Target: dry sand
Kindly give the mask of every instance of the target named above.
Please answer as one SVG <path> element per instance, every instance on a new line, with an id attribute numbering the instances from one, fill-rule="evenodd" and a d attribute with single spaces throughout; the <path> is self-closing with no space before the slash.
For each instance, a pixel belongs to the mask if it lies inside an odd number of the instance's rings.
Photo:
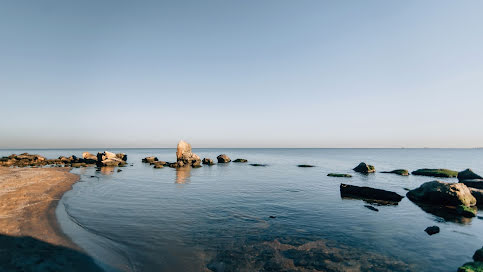
<path id="1" fill-rule="evenodd" d="M 70 168 L 8 168 L 0 167 L 0 271 L 101 271 L 88 256 L 61 231 L 55 216 L 55 209 L 63 193 L 71 189 L 72 185 L 78 181 L 79 177 L 69 172 Z"/>

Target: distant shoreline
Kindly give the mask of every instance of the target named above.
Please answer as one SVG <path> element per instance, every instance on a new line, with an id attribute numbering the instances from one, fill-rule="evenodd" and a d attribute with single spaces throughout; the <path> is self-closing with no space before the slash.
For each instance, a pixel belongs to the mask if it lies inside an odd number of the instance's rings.
<path id="1" fill-rule="evenodd" d="M 2 253 L 0 260 L 4 269 L 8 271 L 22 270 L 29 271 L 39 266 L 55 270 L 61 269 L 65 271 L 102 271 L 94 262 L 92 258 L 88 256 L 63 233 L 58 223 L 55 212 L 58 203 L 63 194 L 71 189 L 73 184 L 79 180 L 79 176 L 69 172 L 71 168 L 12 168 L 0 167 L 0 203 L 2 207 L 0 211 L 0 249 Z"/>

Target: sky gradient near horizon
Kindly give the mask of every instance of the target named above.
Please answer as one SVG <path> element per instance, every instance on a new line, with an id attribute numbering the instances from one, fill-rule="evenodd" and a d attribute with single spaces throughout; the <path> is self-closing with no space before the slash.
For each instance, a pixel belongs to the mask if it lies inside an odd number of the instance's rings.
<path id="1" fill-rule="evenodd" d="M 0 148 L 139 147 L 174 147 L 180 138 L 188 141 L 195 147 L 483 147 L 483 15 L 483 1 L 414 0 L 402 1 L 284 1 L 212 1 L 20 1 L 0 0 Z"/>

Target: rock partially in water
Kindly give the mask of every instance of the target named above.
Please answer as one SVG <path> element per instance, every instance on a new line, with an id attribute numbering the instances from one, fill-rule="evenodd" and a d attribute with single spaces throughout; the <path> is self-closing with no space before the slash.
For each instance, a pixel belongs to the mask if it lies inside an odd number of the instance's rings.
<path id="1" fill-rule="evenodd" d="M 387 171 L 383 171 L 380 173 L 390 173 L 399 175 L 404 176 L 409 176 L 409 171 L 405 169 L 395 169 L 397 170 Z"/>
<path id="2" fill-rule="evenodd" d="M 458 272 L 483 272 L 483 247 L 480 249 L 479 249 L 474 253 L 473 258 L 474 261 L 472 262 L 467 263 L 462 266 L 458 268 Z"/>
<path id="3" fill-rule="evenodd" d="M 477 211 L 476 207 L 469 207 L 464 205 L 460 205 L 456 207 L 456 211 L 459 215 L 470 218 L 475 217 L 477 213 Z"/>
<path id="4" fill-rule="evenodd" d="M 158 158 L 154 156 L 149 156 L 151 157 L 146 157 L 142 159 L 142 162 L 145 163 L 153 163 L 159 160 L 158 159 Z"/>
<path id="5" fill-rule="evenodd" d="M 360 164 L 353 169 L 356 172 L 367 174 L 368 173 L 374 173 L 376 171 L 374 166 L 366 164 L 365 162 L 361 162 Z"/>
<path id="6" fill-rule="evenodd" d="M 236 159 L 232 162 L 239 163 L 244 163 L 249 162 L 245 159 L 237 158 L 239 159 Z"/>
<path id="7" fill-rule="evenodd" d="M 306 168 L 316 167 L 314 165 L 302 164 L 298 165 L 297 166 L 297 167 Z"/>
<path id="8" fill-rule="evenodd" d="M 100 151 L 97 155 L 97 166 L 116 166 L 125 165 L 126 163 L 127 162 L 122 159 L 121 159 L 114 153 L 108 151 L 101 152 Z"/>
<path id="9" fill-rule="evenodd" d="M 427 227 L 425 230 L 425 231 L 428 235 L 432 235 L 436 234 L 440 232 L 440 228 L 437 226 L 429 226 L 431 227 Z"/>
<path id="10" fill-rule="evenodd" d="M 378 212 L 379 210 L 373 206 L 369 205 L 364 205 L 364 207 L 368 208 L 370 210 Z"/>
<path id="11" fill-rule="evenodd" d="M 476 179 L 474 180 L 463 180 L 462 183 L 463 183 L 468 187 L 474 188 L 477 189 L 483 189 L 483 179 Z"/>
<path id="12" fill-rule="evenodd" d="M 477 206 L 479 207 L 483 207 L 483 189 L 479 189 L 471 188 L 469 187 L 471 193 L 475 198 L 477 202 Z"/>
<path id="13" fill-rule="evenodd" d="M 468 169 L 462 171 L 458 173 L 457 177 L 459 181 L 467 180 L 482 179 L 483 179 L 483 177 L 480 176 L 473 172 L 472 170 L 468 168 Z"/>
<path id="14" fill-rule="evenodd" d="M 267 166 L 267 164 L 263 164 L 255 163 L 254 164 L 250 164 L 250 166 L 259 167 L 263 167 Z"/>
<path id="15" fill-rule="evenodd" d="M 461 183 L 448 183 L 440 181 L 431 181 L 423 184 L 419 187 L 408 192 L 407 196 L 410 200 L 414 202 L 418 202 L 429 203 L 434 205 L 453 206 L 465 205 L 466 206 L 472 206 L 476 205 L 476 199 L 472 196 L 471 192 L 465 184 Z"/>
<path id="16" fill-rule="evenodd" d="M 413 175 L 427 176 L 434 177 L 440 177 L 449 178 L 456 177 L 458 176 L 458 172 L 453 170 L 445 169 L 434 169 L 422 168 L 424 169 L 419 169 L 412 172 Z"/>
<path id="17" fill-rule="evenodd" d="M 200 157 L 196 154 L 192 153 L 192 149 L 190 144 L 182 140 L 178 143 L 177 147 L 177 151 L 176 153 L 178 165 L 182 165 L 179 167 L 185 166 L 201 167 L 201 161 Z"/>
<path id="18" fill-rule="evenodd" d="M 226 163 L 231 162 L 231 159 L 225 154 L 219 154 L 221 155 L 217 156 L 217 159 L 218 163 Z"/>
<path id="19" fill-rule="evenodd" d="M 369 187 L 363 187 L 345 184 L 340 184 L 340 191 L 342 197 L 346 196 L 374 200 L 378 200 L 394 202 L 399 202 L 404 197 L 396 193 L 380 189 L 377 189 Z"/>
<path id="20" fill-rule="evenodd" d="M 97 156 L 88 152 L 84 152 L 82 153 L 82 157 L 86 162 L 87 163 L 93 163 L 93 164 L 97 163 Z"/>
<path id="21" fill-rule="evenodd" d="M 339 177 L 350 178 L 353 176 L 349 174 L 330 173 L 326 176 L 333 177 Z"/>
<path id="22" fill-rule="evenodd" d="M 202 163 L 206 165 L 214 165 L 214 163 L 212 159 L 208 158 L 203 158 Z"/>

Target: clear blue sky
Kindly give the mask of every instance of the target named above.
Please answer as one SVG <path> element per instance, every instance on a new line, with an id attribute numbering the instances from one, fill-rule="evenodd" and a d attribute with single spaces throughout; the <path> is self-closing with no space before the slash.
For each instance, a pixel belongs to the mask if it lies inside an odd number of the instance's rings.
<path id="1" fill-rule="evenodd" d="M 195 147 L 483 147 L 483 1 L 419 1 L 314 1 L 225 1 L 47 1 L 0 1 L 0 148 L 35 147 L 174 147 L 179 139 L 186 139 Z"/>

